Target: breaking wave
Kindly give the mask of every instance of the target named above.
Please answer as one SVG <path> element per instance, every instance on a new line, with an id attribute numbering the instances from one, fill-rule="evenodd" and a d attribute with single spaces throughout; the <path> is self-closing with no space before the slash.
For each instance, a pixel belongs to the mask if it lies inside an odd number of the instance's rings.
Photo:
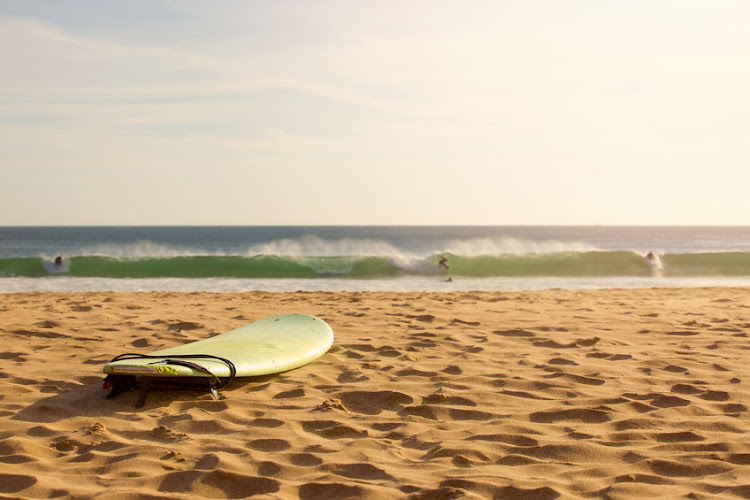
<path id="1" fill-rule="evenodd" d="M 312 241 L 280 240 L 251 248 L 248 255 L 193 255 L 173 249 L 142 246 L 104 255 L 82 255 L 65 257 L 65 268 L 55 269 L 47 257 L 28 257 L 0 259 L 0 277 L 41 277 L 58 274 L 74 277 L 131 278 L 270 278 L 323 279 L 331 277 L 357 279 L 390 278 L 399 276 L 506 277 L 635 277 L 649 276 L 658 271 L 660 275 L 676 277 L 750 276 L 750 252 L 734 252 L 669 254 L 659 255 L 662 267 L 655 270 L 640 253 L 628 251 L 573 250 L 569 247 L 556 251 L 550 244 L 545 248 L 517 248 L 511 253 L 508 248 L 491 247 L 495 242 L 482 249 L 475 241 L 471 247 L 450 246 L 450 250 L 426 254 L 402 253 L 398 248 L 375 240 L 368 242 L 362 240 Z M 437 265 L 441 257 L 446 257 L 449 269 L 444 269 Z"/>

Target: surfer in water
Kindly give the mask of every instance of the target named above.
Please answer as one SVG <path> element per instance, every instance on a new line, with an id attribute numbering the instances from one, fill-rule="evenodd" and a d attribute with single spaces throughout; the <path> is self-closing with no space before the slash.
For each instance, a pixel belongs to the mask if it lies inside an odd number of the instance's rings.
<path id="1" fill-rule="evenodd" d="M 663 266 L 661 261 L 659 257 L 650 250 L 643 258 L 644 262 L 655 272 L 660 272 Z"/>
<path id="2" fill-rule="evenodd" d="M 64 260 L 62 256 L 58 256 L 51 260 L 44 259 L 43 264 L 45 271 L 49 274 L 57 275 L 58 274 L 67 273 L 69 269 L 69 262 Z"/>
<path id="3" fill-rule="evenodd" d="M 444 255 L 440 260 L 438 264 L 438 268 L 439 267 L 446 271 L 450 269 L 450 267 L 447 262 L 447 259 Z M 452 277 L 449 276 L 446 280 L 443 281 L 447 282 L 451 282 L 453 281 Z"/>

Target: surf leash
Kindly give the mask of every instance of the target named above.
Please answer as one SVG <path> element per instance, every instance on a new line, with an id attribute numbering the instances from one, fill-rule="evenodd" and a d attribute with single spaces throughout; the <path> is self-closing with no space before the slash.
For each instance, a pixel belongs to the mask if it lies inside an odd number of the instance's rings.
<path id="1" fill-rule="evenodd" d="M 236 366 L 228 359 L 213 355 L 194 354 L 178 355 L 162 356 L 133 353 L 124 353 L 113 358 L 110 362 L 126 359 L 153 359 L 158 360 L 151 364 L 164 363 L 188 367 L 205 374 L 209 375 L 213 380 L 212 386 L 218 389 L 223 387 L 230 383 L 236 376 Z M 230 372 L 229 376 L 224 381 L 216 375 L 206 368 L 195 363 L 185 360 L 192 359 L 208 359 L 218 360 L 226 364 Z"/>

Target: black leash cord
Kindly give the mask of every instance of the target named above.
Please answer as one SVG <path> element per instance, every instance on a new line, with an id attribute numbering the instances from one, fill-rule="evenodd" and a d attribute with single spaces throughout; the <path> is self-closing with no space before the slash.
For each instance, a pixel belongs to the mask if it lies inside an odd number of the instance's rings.
<path id="1" fill-rule="evenodd" d="M 234 364 L 227 359 L 218 356 L 197 354 L 178 355 L 162 356 L 133 353 L 124 353 L 113 358 L 110 362 L 126 359 L 156 359 L 168 364 L 172 364 L 189 367 L 196 370 L 207 374 L 214 378 L 217 384 L 217 388 L 223 387 L 230 383 L 236 376 L 236 368 Z M 197 364 L 186 361 L 180 361 L 187 359 L 206 359 L 206 358 L 219 360 L 227 365 L 230 371 L 229 376 L 223 383 L 219 377 L 215 375 L 209 370 Z"/>

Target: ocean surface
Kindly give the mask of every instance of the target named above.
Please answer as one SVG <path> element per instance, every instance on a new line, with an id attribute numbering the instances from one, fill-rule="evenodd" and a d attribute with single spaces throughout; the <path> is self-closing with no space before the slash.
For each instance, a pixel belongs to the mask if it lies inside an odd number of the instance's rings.
<path id="1" fill-rule="evenodd" d="M 750 227 L 695 227 L 509 226 L 505 227 L 461 226 L 382 226 L 317 226 L 87 227 L 0 227 L 0 292 L 43 291 L 310 291 L 370 290 L 377 291 L 522 290 L 557 288 L 618 288 L 684 286 L 750 286 Z"/>

